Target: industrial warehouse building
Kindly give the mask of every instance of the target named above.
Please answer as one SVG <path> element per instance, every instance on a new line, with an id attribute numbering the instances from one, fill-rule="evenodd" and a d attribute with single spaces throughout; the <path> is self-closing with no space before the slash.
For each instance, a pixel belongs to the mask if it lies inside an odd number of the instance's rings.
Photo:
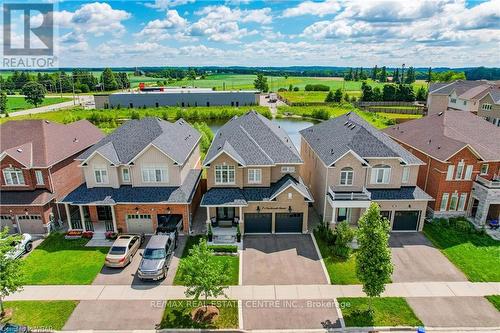
<path id="1" fill-rule="evenodd" d="M 130 108 L 139 107 L 182 106 L 182 107 L 205 106 L 240 106 L 257 105 L 259 97 L 258 91 L 215 91 L 211 89 L 197 88 L 158 88 L 152 89 L 151 88 L 137 91 L 115 93 L 106 95 L 102 94 L 94 95 L 96 109 L 102 109 L 120 107 Z"/>

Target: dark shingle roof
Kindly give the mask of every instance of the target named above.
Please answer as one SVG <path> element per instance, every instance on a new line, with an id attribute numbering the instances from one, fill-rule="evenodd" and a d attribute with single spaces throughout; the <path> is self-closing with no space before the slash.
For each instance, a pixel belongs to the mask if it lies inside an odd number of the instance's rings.
<path id="1" fill-rule="evenodd" d="M 59 202 L 78 204 L 104 204 L 127 203 L 190 203 L 192 198 L 201 174 L 201 170 L 191 169 L 183 183 L 180 187 L 135 187 L 123 185 L 119 188 L 102 187 L 88 188 L 83 184 L 69 194 Z"/>
<path id="2" fill-rule="evenodd" d="M 77 158 L 83 160 L 87 158 L 96 151 L 115 164 L 127 164 L 132 160 L 145 148 L 150 144 L 153 144 L 180 165 L 184 164 L 190 153 L 198 142 L 201 136 L 199 132 L 182 119 L 172 123 L 157 118 L 147 117 L 140 120 L 130 120 L 125 123 L 90 149 L 83 153 Z"/>
<path id="3" fill-rule="evenodd" d="M 406 164 L 422 164 L 420 160 L 400 146 L 385 134 L 379 131 L 369 124 L 355 113 L 351 112 L 346 114 L 302 130 L 300 133 L 310 146 L 318 155 L 325 164 L 329 166 L 331 165 L 350 150 L 354 151 L 358 155 L 363 158 L 376 157 L 401 158 Z"/>
<path id="4" fill-rule="evenodd" d="M 240 117 L 234 117 L 218 130 L 207 154 L 204 164 L 209 164 L 217 155 L 223 151 L 230 155 L 239 163 L 246 166 L 255 165 L 272 165 L 286 163 L 302 163 L 299 153 L 285 131 L 266 118 L 254 111 L 251 111 Z"/>
<path id="5" fill-rule="evenodd" d="M 39 189 L 34 191 L 0 191 L 0 201 L 1 205 L 43 205 L 55 198 L 55 194 L 43 189 Z"/>
<path id="6" fill-rule="evenodd" d="M 434 94 L 444 94 L 449 95 L 455 90 L 457 95 L 460 95 L 473 88 L 488 83 L 485 81 L 477 81 L 457 80 L 457 81 L 445 83 L 435 83 L 430 85 L 429 93 Z"/>
<path id="7" fill-rule="evenodd" d="M 430 200 L 435 200 L 421 189 L 416 186 L 412 187 L 402 187 L 398 189 L 367 189 L 371 194 L 371 199 L 374 200 Z"/>

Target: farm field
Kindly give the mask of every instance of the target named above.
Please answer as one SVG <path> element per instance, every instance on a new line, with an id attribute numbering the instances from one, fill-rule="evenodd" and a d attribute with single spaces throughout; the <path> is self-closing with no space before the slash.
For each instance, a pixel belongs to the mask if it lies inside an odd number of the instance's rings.
<path id="1" fill-rule="evenodd" d="M 24 97 L 8 97 L 7 100 L 7 112 L 9 112 L 28 109 L 34 108 L 34 106 L 30 104 L 25 101 Z M 42 106 L 50 105 L 65 102 L 70 101 L 73 99 L 71 98 L 51 97 L 49 98 L 45 98 L 39 107 Z"/>

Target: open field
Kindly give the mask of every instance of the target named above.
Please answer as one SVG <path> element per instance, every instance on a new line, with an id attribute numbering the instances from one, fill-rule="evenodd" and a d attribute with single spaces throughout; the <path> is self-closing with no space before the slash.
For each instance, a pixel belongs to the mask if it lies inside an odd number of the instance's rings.
<path id="1" fill-rule="evenodd" d="M 35 107 L 31 104 L 27 103 L 24 98 L 25 97 L 8 97 L 7 100 L 7 112 L 10 112 L 22 110 L 34 108 Z M 39 107 L 41 106 L 45 106 L 59 103 L 71 101 L 73 99 L 71 98 L 51 97 L 49 98 L 45 98 Z"/>

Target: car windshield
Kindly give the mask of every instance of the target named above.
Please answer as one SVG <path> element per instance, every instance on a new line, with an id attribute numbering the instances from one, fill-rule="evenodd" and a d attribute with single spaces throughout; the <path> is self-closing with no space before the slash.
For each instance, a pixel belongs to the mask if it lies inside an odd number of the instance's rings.
<path id="1" fill-rule="evenodd" d="M 165 250 L 160 248 L 161 249 L 146 249 L 143 256 L 146 259 L 163 259 L 165 256 Z"/>
<path id="2" fill-rule="evenodd" d="M 116 246 L 114 246 L 110 249 L 109 254 L 116 255 L 125 254 L 126 250 L 126 247 Z"/>

